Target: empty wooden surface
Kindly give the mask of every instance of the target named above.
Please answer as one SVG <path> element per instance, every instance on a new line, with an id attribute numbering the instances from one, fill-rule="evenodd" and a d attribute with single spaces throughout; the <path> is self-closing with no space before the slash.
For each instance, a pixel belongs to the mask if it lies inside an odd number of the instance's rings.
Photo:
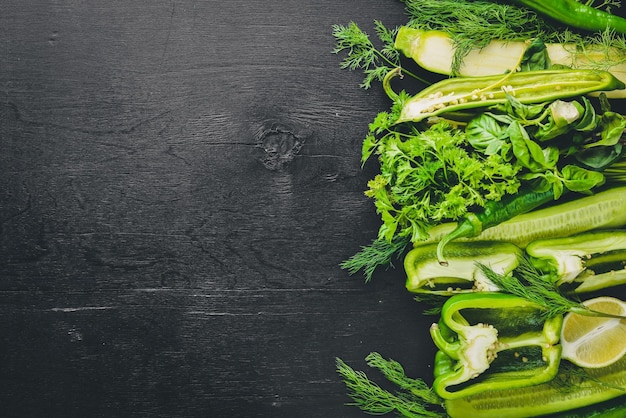
<path id="1" fill-rule="evenodd" d="M 257 0 L 224 2 L 189 0 L 4 0 L 0 22 L 0 417 L 355 417 L 364 415 L 348 405 L 345 388 L 335 372 L 335 356 L 358 368 L 366 368 L 362 359 L 372 350 L 401 361 L 411 376 L 429 376 L 433 349 L 427 337 L 427 320 L 404 289 L 402 270 L 382 272 L 369 285 L 339 269 L 338 264 L 375 236 L 379 222 L 363 191 L 373 169 L 360 167 L 360 144 L 368 121 L 389 104 L 379 89 L 359 90 L 360 74 L 338 69 L 340 58 L 332 53 L 331 24 L 355 22 L 372 33 L 374 18 L 392 27 L 405 21 L 401 1 L 346 1 Z"/>

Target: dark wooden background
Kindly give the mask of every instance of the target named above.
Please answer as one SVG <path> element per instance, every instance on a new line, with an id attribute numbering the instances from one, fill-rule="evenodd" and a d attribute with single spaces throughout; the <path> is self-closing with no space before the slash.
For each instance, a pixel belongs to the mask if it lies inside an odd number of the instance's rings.
<path id="1" fill-rule="evenodd" d="M 375 237 L 379 222 L 363 191 L 374 169 L 359 167 L 360 144 L 368 122 L 389 104 L 379 89 L 359 90 L 361 75 L 339 69 L 340 56 L 332 54 L 331 24 L 353 21 L 372 33 L 374 18 L 391 27 L 406 21 L 400 1 L 339 0 L 312 2 L 297 0 L 200 1 L 196 0 L 3 0 L 0 23 L 0 417 L 363 417 L 358 409 L 343 405 L 350 400 L 335 370 L 335 356 L 360 369 L 366 369 L 363 359 L 372 350 L 402 362 L 411 376 L 429 376 L 433 350 L 427 332 L 429 321 L 405 289 L 402 269 L 381 273 L 369 285 L 341 270 L 337 265 Z"/>

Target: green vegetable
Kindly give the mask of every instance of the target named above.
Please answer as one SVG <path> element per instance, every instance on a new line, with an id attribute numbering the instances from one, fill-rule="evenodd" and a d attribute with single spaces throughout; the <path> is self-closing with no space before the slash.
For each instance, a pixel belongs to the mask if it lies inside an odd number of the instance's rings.
<path id="1" fill-rule="evenodd" d="M 394 47 L 421 67 L 434 73 L 457 76 L 479 76 L 503 74 L 514 69 L 523 53 L 528 47 L 528 43 L 522 40 L 512 41 L 492 40 L 486 45 L 469 49 L 461 59 L 457 57 L 460 40 L 454 41 L 450 34 L 441 30 L 427 30 L 404 26 L 400 26 L 395 37 Z M 545 51 L 536 57 L 536 69 L 548 69 L 556 66 L 583 69 L 602 69 L 608 71 L 623 82 L 626 82 L 626 49 L 622 46 L 611 46 L 608 40 L 599 39 L 596 43 L 581 48 L 574 43 L 544 43 Z M 605 94 L 612 98 L 626 98 L 626 90 L 614 90 Z"/>
<path id="2" fill-rule="evenodd" d="M 503 196 L 518 192 L 520 182 L 517 176 L 519 169 L 499 155 L 485 156 L 471 150 L 462 131 L 451 128 L 449 124 L 444 121 L 422 131 L 415 128 L 406 133 L 394 130 L 377 139 L 372 133 L 364 143 L 363 154 L 366 159 L 373 151 L 379 156 L 380 174 L 368 182 L 368 190 L 364 193 L 375 200 L 375 206 L 383 221 L 379 233 L 379 238 L 392 242 L 396 236 L 409 236 L 412 242 L 427 239 L 430 226 L 443 220 L 457 219 L 465 214 L 469 207 L 482 207 L 490 200 L 500 200 Z M 382 121 L 378 120 L 370 125 L 370 129 L 377 130 Z"/>
<path id="3" fill-rule="evenodd" d="M 439 322 L 431 327 L 431 337 L 440 350 L 437 354 L 434 371 L 435 379 L 433 385 L 435 392 L 444 399 L 453 399 L 476 394 L 489 390 L 530 386 L 549 381 L 557 374 L 560 358 L 561 348 L 558 344 L 562 320 L 560 315 L 543 321 L 541 307 L 525 299 L 510 295 L 498 293 L 475 293 L 456 295 L 449 298 L 443 306 Z M 505 353 L 514 353 L 506 357 L 507 366 L 512 366 L 512 370 L 487 373 L 498 357 L 505 357 Z M 515 354 L 529 347 L 538 347 L 537 351 L 531 351 L 537 359 L 516 359 Z"/>
<path id="4" fill-rule="evenodd" d="M 581 197 L 559 204 L 525 213 L 514 217 L 493 227 L 485 229 L 476 236 L 472 236 L 476 230 L 458 223 L 439 224 L 430 230 L 430 238 L 427 242 L 438 242 L 441 248 L 440 252 L 443 256 L 443 247 L 452 240 L 448 236 L 459 238 L 458 234 L 464 233 L 465 240 L 483 241 L 488 240 L 500 240 L 510 242 L 520 247 L 524 248 L 531 242 L 537 239 L 546 238 L 563 237 L 595 229 L 606 228 L 616 228 L 626 225 L 626 187 L 622 186 L 602 191 L 590 196 Z M 441 257 L 444 262 L 446 257 Z"/>
<path id="5" fill-rule="evenodd" d="M 450 417 L 455 418 L 473 417 L 480 418 L 529 418 L 551 414 L 561 413 L 596 404 L 626 395 L 626 356 L 619 361 L 608 367 L 595 369 L 584 369 L 579 373 L 575 373 L 569 368 L 561 368 L 555 378 L 548 382 L 539 385 L 516 388 L 485 391 L 479 394 L 461 398 L 446 400 L 445 405 L 446 411 Z M 586 416 L 597 416 L 590 414 Z"/>
<path id="6" fill-rule="evenodd" d="M 535 266 L 552 276 L 552 280 L 560 284 L 577 283 L 576 292 L 583 292 L 595 291 L 602 288 L 626 283 L 626 271 L 623 266 L 626 261 L 626 230 L 603 230 L 578 234 L 573 236 L 539 240 L 532 242 L 527 246 L 526 251 L 533 259 Z"/>
<path id="7" fill-rule="evenodd" d="M 574 68 L 609 69 L 622 80 L 626 80 L 626 75 L 622 65 L 626 59 L 626 37 L 609 30 L 593 33 L 579 33 L 567 30 L 527 8 L 499 2 L 475 0 L 405 0 L 409 20 L 405 26 L 425 31 L 437 31 L 447 37 L 448 41 L 439 36 L 431 42 L 429 37 L 416 39 L 414 51 L 420 51 L 420 56 L 415 60 L 426 69 L 443 74 L 474 76 L 501 74 L 514 68 L 525 47 L 524 43 L 531 39 L 540 39 L 546 43 L 550 63 Z"/>
<path id="8" fill-rule="evenodd" d="M 478 237 L 485 229 L 493 227 L 522 214 L 529 212 L 542 205 L 554 200 L 554 193 L 552 188 L 542 192 L 527 191 L 508 197 L 504 201 L 496 202 L 488 202 L 485 207 L 481 212 L 467 214 L 458 224 L 455 229 L 440 240 L 437 246 L 437 257 L 440 264 L 445 266 L 449 263 L 444 255 L 444 248 L 452 241 L 456 239 L 468 237 Z"/>
<path id="9" fill-rule="evenodd" d="M 430 293 L 439 292 L 443 294 L 450 294 L 453 288 L 467 290 L 468 282 L 472 287 L 471 291 L 494 291 L 499 289 L 480 271 L 477 263 L 484 263 L 489 265 L 491 269 L 502 274 L 508 274 L 517 266 L 522 252 L 517 246 L 503 241 L 480 241 L 469 245 L 465 243 L 453 243 L 448 246 L 446 254 L 448 263 L 445 267 L 440 264 L 436 254 L 437 244 L 419 246 L 408 252 L 404 260 L 404 268 L 407 275 L 406 287 L 409 292 L 417 292 L 424 291 Z M 443 286 L 443 290 L 439 289 Z"/>
<path id="10" fill-rule="evenodd" d="M 602 31 L 608 29 L 621 33 L 626 33 L 626 19 L 620 17 L 603 11 L 576 0 L 514 0 L 511 2 L 519 4 L 532 9 L 550 18 L 570 26 L 581 29 L 592 31 Z"/>
<path id="11" fill-rule="evenodd" d="M 402 107 L 396 123 L 420 121 L 430 117 L 456 111 L 488 107 L 493 105 L 506 103 L 508 94 L 514 96 L 518 101 L 524 104 L 541 102 L 579 96 L 592 92 L 600 91 L 621 90 L 626 88 L 625 84 L 606 71 L 560 69 L 514 72 L 502 75 L 475 77 L 457 77 L 445 79 L 427 87 L 408 99 L 399 97 L 390 87 L 390 80 L 400 73 L 399 69 L 390 72 L 383 80 L 383 86 L 389 97 L 395 100 L 402 99 Z"/>

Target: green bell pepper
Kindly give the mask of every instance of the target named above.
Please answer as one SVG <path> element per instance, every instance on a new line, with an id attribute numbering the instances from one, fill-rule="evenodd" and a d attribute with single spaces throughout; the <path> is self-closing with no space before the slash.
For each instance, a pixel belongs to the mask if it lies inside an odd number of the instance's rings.
<path id="1" fill-rule="evenodd" d="M 519 265 L 519 259 L 522 254 L 522 250 L 513 244 L 502 241 L 477 241 L 472 243 L 456 242 L 450 243 L 446 248 L 447 263 L 443 265 L 439 262 L 437 254 L 437 244 L 430 244 L 420 245 L 409 251 L 405 257 L 404 266 L 407 276 L 406 287 L 408 291 L 415 293 L 423 292 L 448 295 L 462 291 L 495 291 L 499 290 L 481 271 L 477 263 L 488 265 L 491 269 L 500 274 L 508 274 Z"/>
<path id="2" fill-rule="evenodd" d="M 563 238 L 543 239 L 532 242 L 527 246 L 526 250 L 534 265 L 548 275 L 548 277 L 560 285 L 567 284 L 576 285 L 574 291 L 579 293 L 595 291 L 604 288 L 626 283 L 626 271 L 624 267 L 626 260 L 626 230 L 606 230 L 583 233 Z"/>
<path id="3" fill-rule="evenodd" d="M 561 356 L 559 338 L 562 321 L 561 314 L 546 320 L 543 309 L 531 301 L 509 294 L 484 292 L 453 295 L 447 300 L 442 309 L 440 320 L 431 326 L 431 336 L 439 350 L 435 357 L 433 390 L 443 399 L 453 399 L 476 394 L 489 390 L 522 387 L 539 384 L 551 380 L 557 374 Z"/>

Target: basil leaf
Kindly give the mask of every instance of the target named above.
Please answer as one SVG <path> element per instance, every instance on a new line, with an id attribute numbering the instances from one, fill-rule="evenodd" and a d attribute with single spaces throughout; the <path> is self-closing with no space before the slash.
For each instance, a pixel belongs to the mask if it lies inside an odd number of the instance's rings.
<path id="1" fill-rule="evenodd" d="M 549 147 L 543 148 L 531 139 L 527 131 L 519 122 L 515 121 L 508 128 L 509 137 L 513 148 L 513 152 L 519 164 L 528 169 L 534 172 L 543 171 L 547 169 L 551 169 L 555 167 L 559 157 L 559 150 L 555 147 Z"/>
<path id="2" fill-rule="evenodd" d="M 589 132 L 595 130 L 599 123 L 599 119 L 593 106 L 590 100 L 583 96 L 581 98 L 583 102 L 584 108 L 584 112 L 582 117 L 574 127 L 576 131 L 583 132 Z"/>
<path id="3" fill-rule="evenodd" d="M 523 121 L 527 121 L 536 117 L 544 111 L 546 104 L 524 104 L 513 96 L 507 93 L 506 96 L 507 102 L 493 106 L 492 109 L 506 114 L 515 119 Z"/>
<path id="4" fill-rule="evenodd" d="M 555 138 L 568 132 L 574 128 L 573 124 L 585 114 L 585 108 L 579 103 L 575 101 L 570 101 L 556 100 L 549 105 L 549 112 L 548 123 L 541 125 L 534 135 L 535 139 L 542 141 L 546 141 Z"/>
<path id="5" fill-rule="evenodd" d="M 626 119 L 621 114 L 607 110 L 600 118 L 601 136 L 600 140 L 586 145 L 586 147 L 607 146 L 613 146 L 619 142 L 626 128 Z"/>
<path id="6" fill-rule="evenodd" d="M 546 46 L 540 38 L 535 38 L 525 51 L 520 64 L 521 71 L 545 70 L 550 68 L 550 61 Z"/>
<path id="7" fill-rule="evenodd" d="M 563 182 L 566 188 L 572 191 L 579 192 L 589 192 L 594 187 L 603 184 L 605 180 L 604 176 L 601 172 L 588 170 L 576 165 L 566 165 L 561 171 L 563 178 Z"/>
<path id="8" fill-rule="evenodd" d="M 467 140 L 476 150 L 481 151 L 487 155 L 493 155 L 499 153 L 506 142 L 507 134 L 507 128 L 503 126 L 493 117 L 489 114 L 484 113 L 469 122 L 466 128 L 466 136 Z"/>
<path id="9" fill-rule="evenodd" d="M 611 147 L 593 147 L 581 151 L 575 155 L 577 161 L 586 166 L 593 169 L 601 170 L 609 166 L 622 157 L 623 146 L 619 143 Z"/>

